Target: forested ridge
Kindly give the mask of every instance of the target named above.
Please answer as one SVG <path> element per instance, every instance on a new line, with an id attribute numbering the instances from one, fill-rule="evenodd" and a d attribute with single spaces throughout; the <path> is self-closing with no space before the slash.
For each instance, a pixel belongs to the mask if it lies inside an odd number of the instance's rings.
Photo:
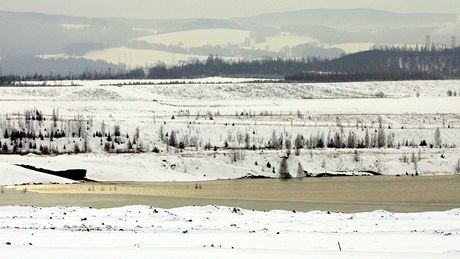
<path id="1" fill-rule="evenodd" d="M 242 77 L 283 78 L 289 81 L 322 82 L 373 81 L 404 80 L 419 80 L 452 79 L 460 78 L 460 48 L 445 48 L 435 47 L 429 48 L 385 47 L 343 56 L 332 60 L 313 58 L 282 58 L 270 57 L 254 60 L 245 59 L 235 60 L 226 60 L 220 57 L 211 55 L 204 61 L 195 61 L 184 64 L 169 66 L 159 64 L 149 68 L 138 68 L 126 71 L 89 71 L 76 75 L 72 74 L 66 75 L 42 75 L 36 74 L 22 77 L 11 75 L 0 76 L 0 84 L 4 85 L 16 81 L 30 80 L 34 81 L 49 80 L 90 80 L 113 79 L 183 79 L 215 76 L 234 77 Z"/>

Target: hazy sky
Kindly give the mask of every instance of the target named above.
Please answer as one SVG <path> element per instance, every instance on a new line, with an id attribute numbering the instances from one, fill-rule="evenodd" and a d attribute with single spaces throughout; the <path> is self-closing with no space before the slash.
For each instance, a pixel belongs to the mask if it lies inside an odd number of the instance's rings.
<path id="1" fill-rule="evenodd" d="M 400 12 L 437 12 L 460 13 L 460 0 L 455 0 L 0 0 L 0 10 L 13 11 L 29 11 L 80 16 L 101 17 L 122 17 L 156 19 L 161 18 L 223 18 L 247 16 L 263 13 L 281 11 L 317 8 L 366 8 L 379 9 Z"/>

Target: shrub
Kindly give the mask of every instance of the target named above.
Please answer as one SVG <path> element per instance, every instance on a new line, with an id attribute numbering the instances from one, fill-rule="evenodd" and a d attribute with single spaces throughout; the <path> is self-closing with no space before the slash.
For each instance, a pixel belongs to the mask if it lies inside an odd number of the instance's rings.
<path id="1" fill-rule="evenodd" d="M 283 157 L 280 164 L 279 175 L 280 178 L 283 179 L 291 179 L 292 177 L 290 173 L 289 172 L 287 161 L 288 159 L 287 157 Z"/>

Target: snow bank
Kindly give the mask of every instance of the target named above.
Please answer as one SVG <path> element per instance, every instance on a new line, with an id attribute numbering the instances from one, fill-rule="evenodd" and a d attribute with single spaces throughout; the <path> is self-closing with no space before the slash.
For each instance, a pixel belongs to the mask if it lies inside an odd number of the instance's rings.
<path id="1" fill-rule="evenodd" d="M 24 156 L 16 155 L 0 156 L 0 163 L 2 170 L 0 170 L 0 185 L 5 185 L 40 182 L 44 183 L 68 181 L 59 178 L 21 168 L 13 164 L 23 164 L 56 171 L 72 169 L 87 169 L 87 178 L 98 181 L 135 181 L 139 182 L 166 181 L 199 181 L 242 178 L 248 175 L 269 177 L 274 178 L 278 177 L 279 168 L 284 151 L 246 151 L 245 159 L 234 162 L 231 153 L 191 152 L 181 154 L 161 155 L 153 153 L 135 154 L 92 154 L 64 155 L 51 157 L 41 156 Z M 330 150 L 301 151 L 300 156 L 291 155 L 288 161 L 288 169 L 292 176 L 296 176 L 299 162 L 305 172 L 315 176 L 323 173 L 354 175 L 367 175 L 371 172 L 387 175 L 396 175 L 415 174 L 417 169 L 419 175 L 452 175 L 456 173 L 455 166 L 459 158 L 459 149 L 453 149 L 446 151 L 428 149 L 423 151 L 421 159 L 415 168 L 413 163 L 408 163 L 401 161 L 405 153 L 409 160 L 412 149 L 364 150 L 359 152 L 359 161 L 354 161 L 355 155 L 353 150 Z M 443 153 L 445 158 L 440 158 Z"/>

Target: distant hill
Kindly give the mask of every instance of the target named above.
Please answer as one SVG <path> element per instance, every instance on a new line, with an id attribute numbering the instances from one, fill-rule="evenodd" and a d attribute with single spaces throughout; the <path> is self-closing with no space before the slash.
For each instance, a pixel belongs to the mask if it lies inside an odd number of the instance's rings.
<path id="1" fill-rule="evenodd" d="M 204 61 L 209 54 L 217 55 L 229 59 L 258 59 L 266 57 L 295 58 L 315 57 L 333 59 L 343 55 L 369 49 L 375 45 L 412 45 L 416 43 L 423 43 L 427 34 L 433 35 L 433 43 L 444 45 L 450 44 L 450 38 L 458 32 L 457 16 L 452 14 L 430 14 L 426 13 L 404 14 L 365 9 L 312 9 L 288 12 L 263 14 L 251 17 L 223 19 L 144 20 L 140 19 L 76 17 L 35 13 L 0 12 L 0 63 L 12 60 L 18 69 L 16 73 L 33 73 L 39 70 L 50 68 L 49 72 L 56 73 L 76 60 L 87 60 L 86 64 L 90 66 L 95 65 L 99 59 L 107 63 L 127 63 L 124 65 L 141 66 L 158 63 L 179 64 L 192 58 Z M 37 68 L 36 63 L 40 57 L 50 56 L 65 59 L 42 62 L 47 66 Z M 231 30 L 235 33 L 218 34 L 218 32 Z M 135 39 L 161 39 L 150 42 Z M 199 32 L 210 37 L 195 36 Z M 113 52 L 114 48 L 122 51 Z M 191 39 L 194 43 L 187 45 Z M 53 62 L 60 65 L 49 65 Z"/>
<path id="2" fill-rule="evenodd" d="M 37 74 L 47 75 L 52 74 L 57 75 L 59 74 L 64 76 L 69 74 L 78 75 L 88 71 L 105 72 L 109 70 L 116 71 L 122 68 L 120 66 L 101 61 L 95 61 L 84 59 L 71 58 L 67 59 L 42 59 L 29 56 L 24 56 L 20 57 L 16 57 L 7 59 L 1 62 L 2 67 L 1 72 L 3 75 L 14 74 L 23 76 Z"/>
<path id="3" fill-rule="evenodd" d="M 356 53 L 331 60 L 320 61 L 304 67 L 304 71 L 285 76 L 287 80 L 314 82 L 336 82 L 359 81 L 408 80 L 460 79 L 460 48 L 417 49 L 411 48 L 388 48 L 386 49 L 378 49 Z"/>
<path id="4" fill-rule="evenodd" d="M 451 49 L 447 48 L 430 49 L 408 48 L 388 48 L 384 49 L 376 49 L 343 56 L 339 58 L 329 60 L 311 59 L 264 59 L 257 61 L 246 61 L 228 62 L 212 56 L 205 62 L 197 62 L 170 68 L 160 66 L 152 67 L 149 72 L 149 78 L 191 78 L 205 76 L 242 76 L 269 77 L 285 77 L 286 79 L 295 81 L 322 82 L 401 80 L 420 80 L 460 78 L 460 48 Z"/>
<path id="5" fill-rule="evenodd" d="M 277 58 L 267 58 L 256 60 L 225 60 L 217 56 L 209 56 L 206 61 L 195 61 L 170 67 L 160 64 L 150 67 L 146 75 L 142 69 L 137 69 L 129 71 L 124 71 L 103 62 L 92 63 L 81 59 L 69 59 L 66 63 L 61 60 L 45 60 L 35 59 L 26 61 L 43 70 L 35 71 L 52 80 L 57 74 L 50 75 L 45 72 L 55 68 L 61 76 L 73 75 L 72 78 L 88 78 L 87 72 L 91 72 L 90 78 L 97 78 L 112 79 L 119 78 L 181 79 L 217 76 L 228 77 L 283 78 L 289 81 L 312 82 L 340 82 L 365 81 L 427 80 L 454 79 L 460 78 L 460 48 L 435 48 L 431 49 L 419 48 L 404 48 L 394 47 L 392 48 L 376 49 L 343 56 L 335 59 L 318 59 L 314 58 L 304 59 L 293 58 L 289 59 Z M 16 64 L 10 61 L 9 65 L 20 71 L 20 61 Z M 89 69 L 95 66 L 99 69 Z"/>
<path id="6" fill-rule="evenodd" d="M 286 26 L 289 25 L 321 25 L 337 27 L 344 27 L 348 26 L 361 27 L 369 27 L 380 28 L 396 24 L 399 26 L 418 26 L 448 23 L 455 23 L 457 20 L 457 15 L 453 14 L 408 13 L 396 13 L 392 12 L 368 9 L 310 9 L 295 11 L 264 14 L 237 20 L 245 23 L 254 23 L 268 25 Z"/>
<path id="7" fill-rule="evenodd" d="M 385 49 L 378 49 L 347 55 L 339 58 L 324 62 L 314 69 L 324 71 L 357 72 L 373 72 L 397 70 L 408 71 L 434 71 L 447 74 L 460 72 L 460 48 L 441 48 L 437 49 L 389 48 Z"/>

